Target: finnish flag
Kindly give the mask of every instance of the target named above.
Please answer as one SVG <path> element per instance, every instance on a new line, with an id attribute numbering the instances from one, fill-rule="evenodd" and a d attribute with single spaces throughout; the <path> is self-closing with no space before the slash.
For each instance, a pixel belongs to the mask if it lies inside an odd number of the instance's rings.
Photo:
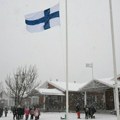
<path id="1" fill-rule="evenodd" d="M 46 30 L 50 28 L 55 26 L 60 25 L 60 21 L 59 8 L 59 4 L 56 5 L 43 11 L 38 12 L 29 14 L 25 16 L 26 29 L 30 32 L 40 32 L 44 30 Z"/>

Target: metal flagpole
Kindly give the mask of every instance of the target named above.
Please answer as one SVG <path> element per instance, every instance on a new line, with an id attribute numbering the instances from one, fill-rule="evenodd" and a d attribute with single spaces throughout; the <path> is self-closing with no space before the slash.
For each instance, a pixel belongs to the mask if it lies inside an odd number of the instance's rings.
<path id="1" fill-rule="evenodd" d="M 65 36 L 66 39 L 66 120 L 68 120 L 68 108 L 69 110 L 68 102 L 68 98 L 69 100 L 68 95 L 68 25 L 67 12 L 67 0 L 65 0 L 65 4 L 66 16 L 65 21 L 66 19 L 65 23 L 66 21 L 66 35 L 65 33 L 66 37 Z"/>
<path id="2" fill-rule="evenodd" d="M 111 30 L 112 44 L 113 58 L 113 65 L 114 73 L 115 87 L 115 99 L 116 97 L 115 101 L 115 105 L 117 116 L 117 120 L 119 120 L 119 98 L 118 89 L 117 76 L 116 62 L 115 48 L 114 36 L 114 32 L 113 21 L 112 8 L 112 4 L 111 0 L 109 0 L 110 12 L 110 18 Z"/>

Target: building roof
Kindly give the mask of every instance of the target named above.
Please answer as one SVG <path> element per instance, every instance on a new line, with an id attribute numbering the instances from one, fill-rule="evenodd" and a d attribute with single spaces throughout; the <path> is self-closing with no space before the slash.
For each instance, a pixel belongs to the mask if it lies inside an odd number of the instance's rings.
<path id="1" fill-rule="evenodd" d="M 90 81 L 81 89 L 80 90 L 88 91 L 92 91 L 97 89 L 102 90 L 110 88 L 114 88 L 115 86 L 115 82 L 113 78 L 112 77 L 110 78 L 96 79 Z M 120 80 L 116 81 L 118 82 L 118 86 L 120 89 Z"/>
<path id="2" fill-rule="evenodd" d="M 60 81 L 46 81 L 46 83 L 45 83 L 40 87 L 45 87 L 46 89 L 46 84 L 50 84 L 60 90 L 65 92 L 66 90 L 66 82 Z M 68 84 L 68 91 L 70 91 L 77 92 L 80 88 L 84 87 L 87 83 L 88 82 L 84 83 L 70 82 Z"/>
<path id="3" fill-rule="evenodd" d="M 107 85 L 111 87 L 114 87 L 115 83 L 115 81 L 112 77 L 110 78 L 98 79 L 96 80 Z M 118 86 L 119 88 L 120 86 L 120 80 L 117 80 Z"/>
<path id="4" fill-rule="evenodd" d="M 111 76 L 111 78 L 95 79 L 90 81 L 84 82 L 86 83 L 71 82 L 68 83 L 68 91 L 72 92 L 85 91 L 92 91 L 97 89 L 99 90 L 103 90 L 111 88 L 114 88 L 115 86 L 115 82 L 113 78 Z M 60 81 L 56 80 L 58 81 L 49 80 L 51 81 L 47 81 L 40 87 L 43 88 L 48 88 L 48 84 L 52 85 L 53 86 L 57 89 L 64 92 L 66 91 L 66 82 Z M 120 80 L 118 80 L 118 86 L 120 89 Z"/>
<path id="5" fill-rule="evenodd" d="M 58 95 L 63 96 L 64 94 L 64 93 L 56 89 L 51 89 L 41 88 L 37 89 L 39 88 L 36 89 L 40 94 L 45 95 Z"/>

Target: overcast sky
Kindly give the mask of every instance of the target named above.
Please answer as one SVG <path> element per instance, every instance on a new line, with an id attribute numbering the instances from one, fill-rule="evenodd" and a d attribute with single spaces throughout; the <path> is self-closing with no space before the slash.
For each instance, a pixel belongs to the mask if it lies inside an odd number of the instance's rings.
<path id="1" fill-rule="evenodd" d="M 3 82 L 8 74 L 13 74 L 19 66 L 23 66 L 36 65 L 39 75 L 39 80 L 43 81 L 51 79 L 52 80 L 58 79 L 64 81 L 65 79 L 65 73 L 66 49 L 65 42 L 66 44 L 65 35 L 65 0 L 11 0 L 0 0 L 0 61 L 0 80 Z M 92 72 L 91 68 L 86 68 L 86 63 L 93 63 L 94 69 L 94 78 L 105 78 L 113 76 L 113 69 L 112 46 L 110 22 L 109 5 L 109 0 L 68 0 L 68 49 L 69 55 L 68 59 L 69 69 L 69 81 L 73 81 L 82 82 L 87 81 L 92 79 Z M 43 32 L 35 33 L 29 33 L 26 29 L 25 20 L 24 16 L 27 14 L 40 11 L 56 5 L 58 3 L 60 3 L 60 15 L 61 25 L 48 30 Z M 113 10 L 114 25 L 115 37 L 116 57 L 117 67 L 117 74 L 120 74 L 120 13 L 120 0 L 112 0 Z"/>

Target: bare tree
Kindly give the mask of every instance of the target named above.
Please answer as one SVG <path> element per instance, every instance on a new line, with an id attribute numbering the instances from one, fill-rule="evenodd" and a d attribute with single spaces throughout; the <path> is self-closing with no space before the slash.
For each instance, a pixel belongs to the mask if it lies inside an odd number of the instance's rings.
<path id="1" fill-rule="evenodd" d="M 37 74 L 37 70 L 35 66 L 30 66 L 29 68 L 25 67 L 24 68 L 20 67 L 19 67 L 15 73 L 13 73 L 13 77 L 9 76 L 11 75 L 7 76 L 7 77 L 5 81 L 5 82 L 7 86 L 7 88 L 11 96 L 15 98 L 15 105 L 21 104 L 22 101 L 25 95 L 29 94 L 31 91 L 40 85 L 40 84 L 41 83 L 36 81 L 38 76 Z"/>

